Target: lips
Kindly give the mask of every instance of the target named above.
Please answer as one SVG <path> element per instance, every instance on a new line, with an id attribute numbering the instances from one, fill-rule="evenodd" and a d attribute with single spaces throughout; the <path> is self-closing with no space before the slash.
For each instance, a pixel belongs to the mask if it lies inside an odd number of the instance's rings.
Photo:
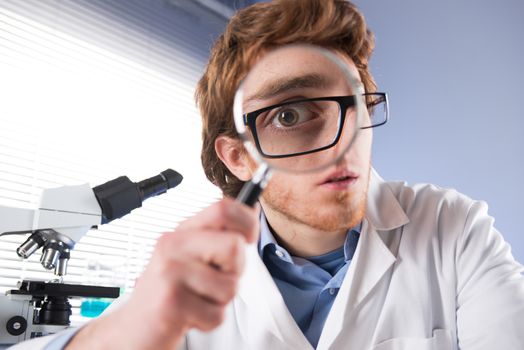
<path id="1" fill-rule="evenodd" d="M 348 185 L 354 182 L 355 182 L 358 177 L 358 175 L 353 172 L 346 170 L 338 170 L 333 172 L 323 179 L 319 184 L 320 185 Z"/>

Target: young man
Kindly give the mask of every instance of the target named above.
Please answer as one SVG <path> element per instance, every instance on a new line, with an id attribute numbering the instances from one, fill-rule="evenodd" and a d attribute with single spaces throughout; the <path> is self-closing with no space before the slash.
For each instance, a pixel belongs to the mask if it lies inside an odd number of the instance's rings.
<path id="1" fill-rule="evenodd" d="M 115 310 L 85 326 L 74 335 L 57 335 L 48 348 L 60 348 L 68 341 L 67 349 L 176 349 L 418 349 L 524 349 L 524 281 L 521 267 L 511 256 L 509 247 L 493 227 L 485 204 L 473 201 L 457 192 L 428 185 L 409 187 L 404 184 L 384 182 L 373 170 L 370 162 L 372 129 L 364 129 L 344 157 L 327 169 L 307 175 L 275 174 L 260 199 L 260 211 L 250 209 L 228 198 L 208 208 L 160 239 L 150 262 L 137 284 L 132 297 Z M 375 92 L 376 88 L 367 66 L 373 47 L 373 38 L 361 15 L 350 2 L 336 0 L 278 0 L 251 6 L 236 14 L 213 48 L 209 64 L 196 92 L 203 119 L 203 139 L 202 162 L 208 178 L 223 190 L 226 197 L 235 197 L 244 182 L 250 179 L 256 167 L 235 133 L 232 115 L 233 96 L 241 78 L 273 48 L 292 43 L 306 42 L 326 48 L 337 54 L 360 81 L 367 93 Z M 312 67 L 305 56 L 289 55 L 296 72 Z M 275 74 L 287 74 L 287 68 L 275 62 Z M 303 156 L 330 155 L 334 147 Z"/>

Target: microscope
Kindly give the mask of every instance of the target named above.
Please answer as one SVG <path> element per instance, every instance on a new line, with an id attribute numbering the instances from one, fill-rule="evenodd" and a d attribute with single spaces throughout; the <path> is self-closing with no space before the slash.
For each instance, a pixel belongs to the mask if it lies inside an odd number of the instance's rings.
<path id="1" fill-rule="evenodd" d="M 154 177 L 135 183 L 124 175 L 92 189 L 88 184 L 62 187 L 43 190 L 37 209 L 30 209 L 0 206 L 0 236 L 9 235 L 29 235 L 28 239 L 17 248 L 16 252 L 20 258 L 26 259 L 38 250 L 42 248 L 41 263 L 45 270 L 53 270 L 58 280 L 48 281 L 25 280 L 18 282 L 18 288 L 7 291 L 5 295 L 0 295 L 0 346 L 17 343 L 29 339 L 54 333 L 69 327 L 71 312 L 69 297 L 107 298 L 118 298 L 120 288 L 98 286 L 67 284 L 62 282 L 62 278 L 67 274 L 67 265 L 72 251 L 76 243 L 90 230 L 124 216 L 133 210 L 142 206 L 142 202 L 148 198 L 164 193 L 180 184 L 184 177 L 170 168 Z"/>

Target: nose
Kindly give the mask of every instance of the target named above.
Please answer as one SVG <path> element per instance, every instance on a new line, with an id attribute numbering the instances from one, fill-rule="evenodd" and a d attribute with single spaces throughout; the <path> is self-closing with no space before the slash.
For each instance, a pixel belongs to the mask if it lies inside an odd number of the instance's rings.
<path id="1" fill-rule="evenodd" d="M 361 131 L 350 118 L 346 118 L 343 125 L 339 139 L 335 146 L 333 147 L 333 151 L 334 157 L 338 160 L 347 157 L 351 150 L 354 143 L 358 137 Z"/>
<path id="2" fill-rule="evenodd" d="M 353 147 L 351 147 L 351 143 L 344 148 L 340 148 L 340 149 L 335 152 L 337 152 L 335 164 L 338 167 L 343 167 L 347 166 L 348 162 L 349 164 L 352 157 L 353 159 Z M 338 143 L 337 146 L 339 146 Z"/>

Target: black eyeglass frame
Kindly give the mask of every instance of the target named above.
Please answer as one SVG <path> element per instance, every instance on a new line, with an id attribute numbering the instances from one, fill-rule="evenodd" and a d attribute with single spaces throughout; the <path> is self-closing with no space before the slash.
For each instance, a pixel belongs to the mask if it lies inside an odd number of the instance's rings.
<path id="1" fill-rule="evenodd" d="M 355 95 L 350 95 L 346 96 L 341 96 L 323 97 L 303 99 L 288 101 L 270 106 L 247 113 L 243 115 L 244 125 L 248 126 L 252 131 L 252 133 L 255 143 L 257 149 L 263 157 L 272 159 L 285 158 L 304 155 L 321 151 L 331 148 L 337 144 L 341 136 L 343 127 L 345 123 L 346 112 L 349 107 L 355 106 Z M 271 155 L 264 152 L 260 144 L 256 126 L 256 120 L 258 116 L 267 111 L 275 108 L 297 103 L 308 102 L 314 102 L 317 101 L 334 101 L 338 103 L 340 108 L 339 125 L 336 137 L 331 144 L 318 148 L 307 151 L 281 155 Z M 373 93 L 366 93 L 360 94 L 366 98 L 369 96 L 379 96 L 379 98 L 373 103 L 366 101 L 366 106 L 369 110 L 375 106 L 383 102 L 385 103 L 385 120 L 377 124 L 373 124 L 365 127 L 361 127 L 360 129 L 367 129 L 372 128 L 386 124 L 389 118 L 389 107 L 387 93 L 381 92 L 375 92 Z"/>

